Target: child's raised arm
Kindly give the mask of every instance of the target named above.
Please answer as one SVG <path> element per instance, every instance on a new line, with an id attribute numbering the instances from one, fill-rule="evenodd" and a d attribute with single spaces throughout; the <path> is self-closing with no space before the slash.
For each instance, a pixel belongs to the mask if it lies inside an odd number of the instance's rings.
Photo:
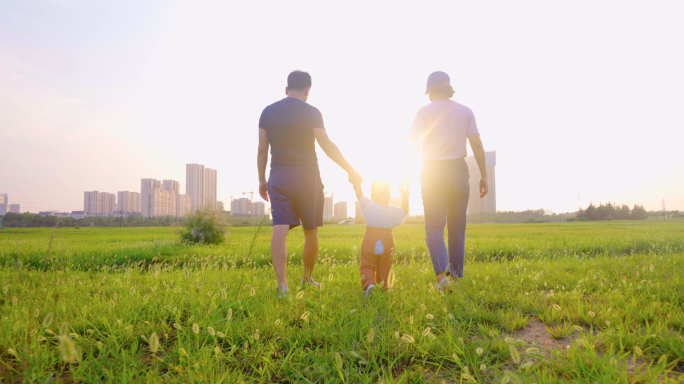
<path id="1" fill-rule="evenodd" d="M 363 196 L 363 192 L 360 183 L 353 185 L 358 201 L 361 201 L 361 199 Z"/>

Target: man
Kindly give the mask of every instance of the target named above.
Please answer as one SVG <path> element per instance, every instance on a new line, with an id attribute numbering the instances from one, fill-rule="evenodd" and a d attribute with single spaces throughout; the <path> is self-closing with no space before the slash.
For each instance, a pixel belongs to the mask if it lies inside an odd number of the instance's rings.
<path id="1" fill-rule="evenodd" d="M 289 230 L 301 224 L 304 230 L 305 240 L 303 252 L 304 275 L 300 283 L 318 285 L 311 276 L 318 256 L 318 244 L 317 227 L 323 226 L 323 208 L 324 204 L 323 187 L 320 176 L 315 149 L 316 140 L 326 155 L 348 172 L 349 180 L 352 184 L 363 182 L 361 177 L 345 159 L 339 149 L 328 137 L 321 114 L 318 109 L 306 103 L 312 84 L 311 77 L 307 72 L 295 71 L 288 75 L 286 91 L 287 97 L 265 108 L 261 115 L 259 125 L 258 168 L 259 176 L 259 193 L 264 200 L 271 201 L 271 209 L 273 221 L 273 231 L 271 245 L 272 260 L 277 278 L 277 297 L 285 297 L 289 288 L 286 276 L 287 251 L 286 241 Z M 271 170 L 268 182 L 266 178 L 266 166 L 268 159 L 269 145 L 271 149 Z"/>

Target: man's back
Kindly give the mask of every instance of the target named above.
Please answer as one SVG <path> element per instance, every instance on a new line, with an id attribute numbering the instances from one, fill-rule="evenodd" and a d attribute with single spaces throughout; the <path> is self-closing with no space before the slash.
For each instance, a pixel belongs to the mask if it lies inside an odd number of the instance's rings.
<path id="1" fill-rule="evenodd" d="M 315 145 L 314 128 L 325 129 L 321 113 L 318 109 L 297 98 L 287 97 L 265 108 L 262 113 L 258 128 L 266 130 L 271 148 L 271 172 L 293 171 L 298 172 L 319 173 Z"/>

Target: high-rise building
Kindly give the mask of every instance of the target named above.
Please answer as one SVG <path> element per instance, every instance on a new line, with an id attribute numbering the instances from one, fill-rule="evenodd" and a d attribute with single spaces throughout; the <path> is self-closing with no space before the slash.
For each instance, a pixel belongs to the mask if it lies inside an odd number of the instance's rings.
<path id="1" fill-rule="evenodd" d="M 345 219 L 348 217 L 347 214 L 347 202 L 339 202 L 335 204 L 334 205 L 334 217 L 337 219 Z"/>
<path id="2" fill-rule="evenodd" d="M 333 196 L 329 196 L 331 197 L 324 197 L 323 219 L 325 220 L 329 220 L 333 218 L 334 217 L 333 202 Z"/>
<path id="3" fill-rule="evenodd" d="M 192 212 L 192 205 L 190 195 L 180 194 L 176 196 L 176 217 L 184 217 Z"/>
<path id="4" fill-rule="evenodd" d="M 84 192 L 84 212 L 92 216 L 105 215 L 110 215 L 117 208 L 116 203 L 116 195 L 111 193 L 95 191 L 90 191 L 88 192 Z"/>
<path id="5" fill-rule="evenodd" d="M 357 200 L 355 204 L 355 224 L 360 224 L 365 223 L 365 217 L 361 211 L 360 202 Z"/>
<path id="6" fill-rule="evenodd" d="M 191 199 L 192 209 L 193 212 L 204 207 L 204 188 L 205 168 L 203 165 L 195 164 L 186 164 L 186 195 L 189 195 Z"/>
<path id="7" fill-rule="evenodd" d="M 8 194 L 0 194 L 0 215 L 5 215 L 8 211 L 8 205 L 9 203 L 8 198 Z"/>
<path id="8" fill-rule="evenodd" d="M 141 211 L 143 217 L 152 217 L 177 216 L 177 208 L 176 206 L 178 193 L 176 193 L 179 189 L 177 181 L 169 180 L 165 180 L 163 185 L 162 181 L 154 179 L 142 179 L 141 184 Z"/>
<path id="9" fill-rule="evenodd" d="M 231 200 L 231 216 L 252 216 L 252 202 L 247 198 L 240 198 Z"/>
<path id="10" fill-rule="evenodd" d="M 116 195 L 112 193 L 102 192 L 100 193 L 102 212 L 97 212 L 105 215 L 110 215 L 116 208 Z"/>
<path id="11" fill-rule="evenodd" d="M 261 201 L 258 201 L 253 203 L 253 216 L 257 216 L 262 217 L 260 216 L 265 216 L 266 212 L 265 207 L 265 203 Z"/>
<path id="12" fill-rule="evenodd" d="M 89 192 L 84 192 L 84 211 L 89 214 L 97 214 L 102 212 L 102 200 L 100 194 L 100 192 L 96 191 Z"/>
<path id="13" fill-rule="evenodd" d="M 476 215 L 491 214 L 496 214 L 496 181 L 495 177 L 496 155 L 496 151 L 485 151 L 485 160 L 488 184 L 488 193 L 484 198 L 480 198 L 479 187 L 480 175 L 480 171 L 474 156 L 468 156 L 466 160 L 468 164 L 470 175 L 470 198 L 469 198 L 467 214 L 472 216 Z"/>
<path id="14" fill-rule="evenodd" d="M 204 206 L 209 208 L 216 211 L 217 197 L 217 170 L 205 168 L 204 179 Z"/>
<path id="15" fill-rule="evenodd" d="M 20 213 L 20 204 L 9 204 L 9 208 L 8 212 L 13 213 Z"/>
<path id="16" fill-rule="evenodd" d="M 170 192 L 175 195 L 179 195 L 180 193 L 180 184 L 178 181 L 170 180 L 163 180 L 162 183 L 162 188 L 165 190 Z"/>
<path id="17" fill-rule="evenodd" d="M 119 191 L 117 194 L 117 211 L 125 211 L 131 213 L 136 213 L 141 212 L 141 205 L 140 198 L 141 194 L 137 192 Z"/>

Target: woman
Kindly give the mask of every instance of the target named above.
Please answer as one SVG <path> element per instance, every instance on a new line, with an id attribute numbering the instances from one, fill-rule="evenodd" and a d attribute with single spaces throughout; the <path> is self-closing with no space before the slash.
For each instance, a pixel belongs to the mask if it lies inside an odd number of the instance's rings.
<path id="1" fill-rule="evenodd" d="M 488 186 L 484 150 L 473 113 L 469 108 L 450 99 L 454 95 L 449 76 L 443 72 L 434 72 L 428 77 L 426 93 L 432 102 L 419 110 L 408 135 L 416 152 L 422 144 L 422 159 L 424 163 L 421 178 L 425 220 L 426 241 L 437 279 L 437 288 L 441 290 L 450 290 L 450 285 L 463 275 L 465 244 L 466 214 L 470 190 L 468 165 L 465 160 L 467 154 L 466 138 L 469 142 L 480 170 L 481 178 L 479 183 L 480 199 L 488 193 Z M 449 247 L 448 252 L 444 239 L 444 229 L 447 225 Z"/>

